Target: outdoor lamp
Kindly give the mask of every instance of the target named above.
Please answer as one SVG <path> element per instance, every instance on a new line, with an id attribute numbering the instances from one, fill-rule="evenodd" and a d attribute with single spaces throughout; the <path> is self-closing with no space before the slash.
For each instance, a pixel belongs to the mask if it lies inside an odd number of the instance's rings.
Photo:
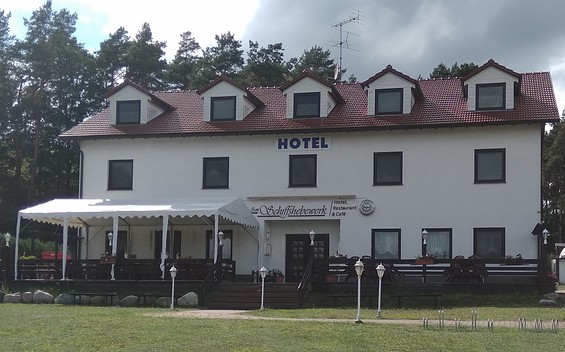
<path id="1" fill-rule="evenodd" d="M 543 238 L 544 239 L 544 243 L 542 244 L 546 245 L 547 243 L 547 239 L 550 235 L 549 231 L 545 228 L 542 232 Z"/>
<path id="2" fill-rule="evenodd" d="M 261 304 L 260 309 L 263 310 L 264 310 L 264 296 L 265 278 L 267 273 L 267 269 L 263 266 L 264 267 L 261 267 L 259 271 L 261 278 L 262 282 L 261 297 Z"/>
<path id="3" fill-rule="evenodd" d="M 218 244 L 219 246 L 223 246 L 223 241 L 224 233 L 221 231 L 219 231 L 218 234 L 218 239 L 219 243 Z"/>
<path id="4" fill-rule="evenodd" d="M 428 244 L 427 243 L 427 240 L 428 234 L 427 230 L 424 229 L 422 232 L 422 240 L 424 245 Z"/>
<path id="5" fill-rule="evenodd" d="M 381 295 L 382 279 L 386 270 L 384 266 L 383 266 L 381 262 L 377 267 L 376 269 L 379 280 L 378 300 L 377 317 L 377 318 L 381 318 Z"/>
<path id="6" fill-rule="evenodd" d="M 357 316 L 355 322 L 357 324 L 363 323 L 361 319 L 360 309 L 361 303 L 361 275 L 363 274 L 364 268 L 364 263 L 360 260 L 358 260 L 354 265 L 356 273 L 358 277 L 358 290 L 357 294 L 358 298 L 357 303 Z"/>
<path id="7" fill-rule="evenodd" d="M 113 233 L 111 232 L 109 232 L 107 236 L 108 240 L 109 246 L 112 246 Z"/>
<path id="8" fill-rule="evenodd" d="M 10 247 L 9 242 L 11 238 L 11 237 L 10 233 L 6 233 L 4 236 L 6 243 L 6 247 Z"/>
<path id="9" fill-rule="evenodd" d="M 376 269 L 377 273 L 379 279 L 382 279 L 384 275 L 386 269 L 385 268 L 382 264 L 381 262 L 377 267 Z"/>
<path id="10" fill-rule="evenodd" d="M 172 280 L 171 299 L 171 304 L 170 309 L 174 309 L 174 303 L 175 297 L 174 295 L 175 291 L 174 286 L 175 288 L 175 278 L 178 270 L 177 269 L 174 265 L 170 268 L 170 275 Z"/>
<path id="11" fill-rule="evenodd" d="M 310 241 L 311 239 L 310 246 L 314 246 L 315 233 L 312 229 L 309 233 Z"/>

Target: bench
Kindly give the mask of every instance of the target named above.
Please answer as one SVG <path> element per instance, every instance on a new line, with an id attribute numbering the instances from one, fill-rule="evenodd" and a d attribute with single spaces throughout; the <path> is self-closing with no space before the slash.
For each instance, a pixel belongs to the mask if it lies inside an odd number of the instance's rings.
<path id="1" fill-rule="evenodd" d="M 110 302 L 110 305 L 114 305 L 114 298 L 118 298 L 118 294 L 115 292 L 89 292 L 70 291 L 66 293 L 73 296 L 76 303 L 76 298 L 78 295 L 78 304 L 81 305 L 82 303 L 82 297 L 85 296 L 92 298 L 92 297 L 101 296 L 105 298 L 105 304 L 108 304 L 108 298 Z"/>
<path id="2" fill-rule="evenodd" d="M 398 299 L 398 307 L 401 308 L 402 298 L 405 297 L 435 297 L 435 307 L 438 308 L 438 298 L 443 296 L 443 283 L 433 284 L 393 284 L 390 291 L 389 295 Z"/>

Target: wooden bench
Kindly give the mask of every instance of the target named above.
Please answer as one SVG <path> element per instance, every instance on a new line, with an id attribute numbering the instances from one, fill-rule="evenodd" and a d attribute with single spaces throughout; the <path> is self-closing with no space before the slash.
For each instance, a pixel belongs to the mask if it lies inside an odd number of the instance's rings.
<path id="1" fill-rule="evenodd" d="M 118 298 L 118 294 L 115 292 L 89 292 L 70 291 L 66 293 L 73 296 L 76 303 L 76 298 L 78 295 L 78 304 L 81 305 L 82 303 L 82 296 L 87 296 L 91 298 L 97 296 L 101 296 L 105 298 L 105 304 L 108 304 L 108 298 L 110 301 L 110 305 L 114 305 L 114 298 Z"/>
<path id="2" fill-rule="evenodd" d="M 401 307 L 403 297 L 435 297 L 435 307 L 438 308 L 438 298 L 443 296 L 443 283 L 434 284 L 436 283 L 426 284 L 393 284 L 390 290 L 389 295 L 398 299 L 398 307 Z"/>

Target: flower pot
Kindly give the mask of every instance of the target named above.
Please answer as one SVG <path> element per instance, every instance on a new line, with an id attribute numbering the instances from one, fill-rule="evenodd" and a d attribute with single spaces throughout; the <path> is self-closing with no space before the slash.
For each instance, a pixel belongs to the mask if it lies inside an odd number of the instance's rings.
<path id="1" fill-rule="evenodd" d="M 423 265 L 429 265 L 434 264 L 434 259 L 432 258 L 417 258 L 416 260 L 416 264 Z"/>
<path id="2" fill-rule="evenodd" d="M 338 276 L 336 275 L 326 275 L 325 277 L 325 281 L 331 283 L 337 283 L 338 281 Z"/>
<path id="3" fill-rule="evenodd" d="M 274 279 L 275 282 L 280 283 L 284 282 L 284 276 L 276 276 Z"/>

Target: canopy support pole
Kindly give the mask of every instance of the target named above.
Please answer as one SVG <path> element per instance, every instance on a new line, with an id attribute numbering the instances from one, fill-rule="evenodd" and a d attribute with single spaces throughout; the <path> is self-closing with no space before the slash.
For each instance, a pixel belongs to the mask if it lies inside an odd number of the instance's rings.
<path id="1" fill-rule="evenodd" d="M 63 242 L 62 247 L 63 245 L 62 252 L 63 255 L 62 260 L 62 280 L 65 280 L 66 278 L 67 255 L 68 235 L 68 218 L 64 218 L 63 227 Z"/>
<path id="2" fill-rule="evenodd" d="M 167 237 L 167 233 L 169 216 L 164 214 L 163 218 L 162 231 L 162 242 L 161 259 L 160 268 L 162 273 L 160 278 L 164 280 L 165 276 L 165 261 L 167 257 L 166 251 Z"/>
<path id="3" fill-rule="evenodd" d="M 112 250 L 112 256 L 115 257 L 117 253 L 118 230 L 119 226 L 119 217 L 113 217 L 113 223 Z M 112 263 L 111 272 L 111 280 L 115 280 L 115 263 Z"/>
<path id="4" fill-rule="evenodd" d="M 214 241 L 214 263 L 216 263 L 218 259 L 218 245 L 219 221 L 219 215 L 216 213 L 214 216 L 214 233 L 212 237 L 213 237 Z"/>
<path id="5" fill-rule="evenodd" d="M 18 276 L 18 258 L 19 260 L 18 251 L 20 230 L 21 222 L 21 218 L 19 214 L 18 212 L 18 215 L 16 229 L 16 239 L 15 243 L 14 264 L 14 280 L 17 280 Z"/>

